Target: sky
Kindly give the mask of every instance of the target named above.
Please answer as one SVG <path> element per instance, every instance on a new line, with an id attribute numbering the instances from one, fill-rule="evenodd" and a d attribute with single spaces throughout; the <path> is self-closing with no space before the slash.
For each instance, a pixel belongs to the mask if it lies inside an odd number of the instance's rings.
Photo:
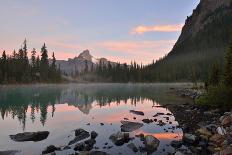
<path id="1" fill-rule="evenodd" d="M 18 50 L 26 37 L 29 50 L 36 48 L 38 55 L 43 44 L 45 42 L 49 52 L 49 57 L 54 51 L 57 59 L 64 60 L 78 56 L 83 50 L 88 49 L 93 56 L 98 58 L 103 57 L 113 61 L 130 63 L 132 61 L 145 64 L 149 63 L 162 57 L 170 51 L 181 33 L 181 29 L 187 16 L 191 15 L 194 8 L 196 7 L 200 0 L 6 0 L 2 0 L 0 7 L 0 51 L 6 50 L 9 55 L 14 49 Z"/>

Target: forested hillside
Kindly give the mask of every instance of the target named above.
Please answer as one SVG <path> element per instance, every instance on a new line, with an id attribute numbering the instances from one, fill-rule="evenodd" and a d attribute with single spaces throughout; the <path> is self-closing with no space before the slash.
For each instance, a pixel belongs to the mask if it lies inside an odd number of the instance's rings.
<path id="1" fill-rule="evenodd" d="M 232 0 L 202 0 L 198 6 L 193 12 L 192 16 L 188 17 L 184 26 L 181 34 L 178 40 L 170 53 L 166 56 L 158 61 L 154 64 L 147 66 L 147 69 L 152 77 L 151 79 L 155 81 L 189 81 L 194 79 L 199 80 L 206 80 L 212 67 L 216 63 L 222 68 L 226 51 L 227 51 L 230 38 L 230 34 L 232 34 Z"/>

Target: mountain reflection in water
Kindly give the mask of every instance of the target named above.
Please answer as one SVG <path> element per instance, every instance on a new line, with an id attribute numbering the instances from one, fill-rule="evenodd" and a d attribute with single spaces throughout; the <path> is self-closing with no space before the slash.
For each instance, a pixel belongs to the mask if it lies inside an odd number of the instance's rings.
<path id="1" fill-rule="evenodd" d="M 120 105 L 121 101 L 126 104 L 130 104 L 136 106 L 137 102 L 142 102 L 146 99 L 150 100 L 154 103 L 165 104 L 170 103 L 181 102 L 170 94 L 167 94 L 167 89 L 161 89 L 169 86 L 160 84 L 161 87 L 155 87 L 151 84 L 135 84 L 137 85 L 129 84 L 81 84 L 77 85 L 57 85 L 59 86 L 51 85 L 38 85 L 32 86 L 14 87 L 0 88 L 0 111 L 3 121 L 5 117 L 10 117 L 18 119 L 22 125 L 23 129 L 25 128 L 27 112 L 30 112 L 30 118 L 34 123 L 35 117 L 35 113 L 40 113 L 40 121 L 43 126 L 46 122 L 48 110 L 52 114 L 52 118 L 56 110 L 55 105 L 58 104 L 62 104 L 66 103 L 70 106 L 76 107 L 82 112 L 87 115 L 89 114 L 91 109 L 93 108 L 93 104 L 96 103 L 95 106 L 103 107 L 107 105 L 110 106 L 114 102 L 115 102 L 114 106 Z M 61 109 L 66 111 L 73 108 L 69 107 L 64 108 L 66 109 Z"/>
<path id="2" fill-rule="evenodd" d="M 106 142 L 110 145 L 113 145 L 109 139 L 110 135 L 119 131 L 121 125 L 120 121 L 126 119 L 141 123 L 144 118 L 155 119 L 153 116 L 158 113 L 170 114 L 170 111 L 159 105 L 174 104 L 187 101 L 185 99 L 177 97 L 169 87 L 181 87 L 184 85 L 172 84 L 65 84 L 63 85 L 39 85 L 17 86 L 4 86 L 0 87 L 0 111 L 1 115 L 0 122 L 1 126 L 0 139 L 0 150 L 20 150 L 20 155 L 31 154 L 41 154 L 41 152 L 47 145 L 63 146 L 73 139 L 73 129 L 82 128 L 88 131 L 96 131 L 98 134 L 96 146 L 111 154 L 117 154 L 121 151 L 127 154 L 134 153 L 124 144 L 119 150 L 116 146 L 109 149 L 103 149 Z M 165 126 L 159 126 L 156 122 L 149 124 L 145 124 L 141 128 L 131 133 L 134 137 L 137 134 L 152 135 L 156 137 L 160 140 L 160 147 L 154 154 L 164 154 L 172 150 L 169 142 L 182 138 L 182 130 L 178 128 L 178 122 L 176 122 L 174 116 L 169 116 L 169 120 L 166 120 L 166 115 L 155 117 L 165 122 Z M 18 143 L 10 140 L 9 135 L 16 134 L 22 132 L 35 132 L 37 131 L 49 131 L 50 133 L 47 139 L 40 142 L 28 142 Z M 130 110 L 136 110 L 143 111 L 145 115 L 141 116 L 130 113 Z M 135 138 L 133 142 L 138 146 L 143 145 L 140 140 Z M 69 154 L 74 152 L 66 152 Z M 105 124 L 102 127 L 101 123 Z M 164 148 L 167 151 L 163 152 Z"/>

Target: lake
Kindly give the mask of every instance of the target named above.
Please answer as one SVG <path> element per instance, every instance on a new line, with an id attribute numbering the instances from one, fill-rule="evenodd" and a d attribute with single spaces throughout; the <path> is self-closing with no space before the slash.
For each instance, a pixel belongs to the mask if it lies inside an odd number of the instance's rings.
<path id="1" fill-rule="evenodd" d="M 186 99 L 176 96 L 170 88 L 187 86 L 189 84 L 75 84 L 45 85 L 39 85 L 11 86 L 1 86 L 0 89 L 0 151 L 11 150 L 20 150 L 17 154 L 24 155 L 33 155 L 40 154 L 44 148 L 50 145 L 54 145 L 60 147 L 66 146 L 70 140 L 74 139 L 74 130 L 80 128 L 90 132 L 95 130 L 98 134 L 96 141 L 95 148 L 110 154 L 135 154 L 132 150 L 128 148 L 126 143 L 122 146 L 115 146 L 109 138 L 111 134 L 121 131 L 120 126 L 122 125 L 120 121 L 127 120 L 141 123 L 144 118 L 154 119 L 154 115 L 158 113 L 170 113 L 172 112 L 161 106 L 167 104 L 176 104 L 186 102 Z M 170 116 L 169 120 L 165 119 L 165 115 L 161 115 L 156 118 L 166 123 L 162 127 L 156 122 L 148 124 L 144 123 L 143 127 L 130 133 L 132 137 L 141 133 L 145 135 L 152 135 L 159 139 L 160 143 L 158 149 L 152 154 L 166 154 L 175 150 L 170 145 L 171 140 L 177 140 L 182 138 L 182 131 L 178 126 L 178 122 L 175 121 L 175 116 Z M 25 132 L 35 132 L 37 131 L 49 131 L 50 133 L 47 139 L 36 142 L 16 142 L 10 139 L 9 135 Z M 140 139 L 136 137 L 127 144 L 133 143 L 138 147 L 144 145 Z M 74 153 L 73 149 L 62 151 L 56 151 L 56 154 L 69 154 Z M 145 116 L 136 115 L 130 112 L 130 110 L 144 111 Z M 137 154 L 141 154 L 139 151 Z"/>

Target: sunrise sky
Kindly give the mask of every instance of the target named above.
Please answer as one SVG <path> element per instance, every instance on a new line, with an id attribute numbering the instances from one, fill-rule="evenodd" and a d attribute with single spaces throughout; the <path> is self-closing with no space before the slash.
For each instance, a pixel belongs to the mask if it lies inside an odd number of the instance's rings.
<path id="1" fill-rule="evenodd" d="M 51 56 L 51 52 L 55 52 L 57 59 L 65 59 L 74 57 L 84 50 L 89 49 L 92 55 L 96 57 L 105 57 L 113 61 L 128 62 L 132 60 L 139 62 L 148 63 L 161 57 L 169 52 L 180 34 L 181 29 L 187 16 L 191 15 L 193 9 L 196 7 L 200 0 L 48 0 L 7 0 L 1 1 L 0 10 L 0 51 L 6 50 L 10 54 L 14 49 L 18 50 L 24 39 L 27 38 L 29 49 L 35 48 L 40 52 L 41 45 L 45 42 Z"/>

